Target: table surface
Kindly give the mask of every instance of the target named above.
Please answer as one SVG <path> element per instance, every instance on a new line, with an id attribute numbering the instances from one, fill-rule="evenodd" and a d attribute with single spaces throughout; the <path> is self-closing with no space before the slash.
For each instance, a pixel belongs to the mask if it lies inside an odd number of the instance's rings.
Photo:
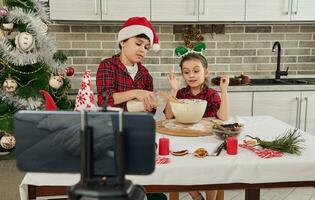
<path id="1" fill-rule="evenodd" d="M 282 157 L 265 159 L 259 157 L 251 151 L 239 147 L 237 155 L 227 155 L 224 150 L 218 157 L 210 156 L 203 158 L 198 158 L 190 154 L 186 156 L 182 157 L 169 156 L 170 163 L 157 165 L 153 174 L 146 176 L 127 176 L 127 179 L 131 179 L 134 183 L 144 185 L 197 185 L 218 184 L 241 183 L 247 183 L 251 184 L 264 183 L 310 181 L 315 181 L 315 172 L 314 168 L 315 164 L 315 136 L 302 131 L 302 137 L 305 141 L 303 145 L 304 149 L 301 155 L 296 155 L 286 154 Z M 240 117 L 239 119 L 245 126 L 239 138 L 240 144 L 247 134 L 266 140 L 271 140 L 282 134 L 289 129 L 295 128 L 270 116 L 257 116 L 253 117 Z M 73 185 L 78 182 L 80 178 L 79 174 L 63 174 L 41 173 L 26 173 L 26 174 L 20 186 L 20 195 L 22 200 L 28 199 L 28 185 L 43 186 L 68 186 Z M 156 141 L 161 137 L 169 137 L 172 150 L 178 150 L 184 148 L 189 149 L 190 153 L 195 149 L 199 147 L 205 148 L 211 152 L 220 141 L 216 136 L 194 137 L 184 137 L 166 136 L 156 133 Z"/>

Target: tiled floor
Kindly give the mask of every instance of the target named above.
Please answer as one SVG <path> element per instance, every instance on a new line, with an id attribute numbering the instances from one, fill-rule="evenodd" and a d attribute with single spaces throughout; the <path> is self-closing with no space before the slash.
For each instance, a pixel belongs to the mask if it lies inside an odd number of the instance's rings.
<path id="1" fill-rule="evenodd" d="M 261 192 L 260 199 L 263 200 L 315 200 L 315 188 L 311 187 L 303 187 L 299 188 L 289 188 L 269 189 L 262 189 Z M 224 195 L 224 200 L 244 200 L 245 196 L 244 190 L 225 190 Z M 190 196 L 186 193 L 180 193 L 180 200 L 191 200 Z"/>

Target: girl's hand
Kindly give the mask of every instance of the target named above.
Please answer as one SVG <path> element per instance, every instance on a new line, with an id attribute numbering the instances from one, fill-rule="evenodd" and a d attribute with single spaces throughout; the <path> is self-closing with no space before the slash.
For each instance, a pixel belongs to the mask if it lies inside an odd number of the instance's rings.
<path id="1" fill-rule="evenodd" d="M 229 77 L 225 75 L 222 75 L 220 79 L 220 85 L 221 91 L 227 91 L 227 90 L 229 83 Z"/>
<path id="2" fill-rule="evenodd" d="M 167 79 L 170 86 L 172 90 L 173 96 L 175 93 L 175 96 L 178 90 L 180 85 L 180 81 L 177 80 L 175 74 L 174 76 L 174 72 L 171 72 L 167 74 Z"/>

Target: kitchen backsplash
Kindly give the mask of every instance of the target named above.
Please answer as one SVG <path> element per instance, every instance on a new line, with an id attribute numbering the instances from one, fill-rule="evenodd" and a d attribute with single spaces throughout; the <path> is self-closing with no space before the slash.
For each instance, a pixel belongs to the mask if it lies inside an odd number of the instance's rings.
<path id="1" fill-rule="evenodd" d="M 289 75 L 315 75 L 315 24 L 295 25 L 269 25 L 265 24 L 257 25 L 249 24 L 247 25 L 225 24 L 225 34 L 213 34 L 207 33 L 203 34 L 207 48 L 204 53 L 207 57 L 209 63 L 210 75 L 212 77 L 222 74 L 239 75 L 242 73 L 254 76 L 261 75 L 272 76 L 276 68 L 276 53 L 272 52 L 272 46 L 274 41 L 280 41 L 282 49 L 281 66 L 283 70 L 289 66 Z M 72 88 L 79 88 L 81 77 L 85 69 L 91 69 L 94 80 L 98 65 L 101 60 L 119 52 L 117 41 L 117 33 L 121 28 L 120 24 L 105 25 L 75 24 L 57 24 L 55 23 L 50 25 L 49 30 L 51 36 L 55 38 L 57 43 L 58 49 L 63 50 L 68 57 L 68 64 L 75 67 L 75 76 L 72 81 Z M 174 33 L 174 25 L 153 25 L 160 39 L 161 49 L 159 52 L 149 52 L 142 63 L 147 67 L 154 78 L 154 82 L 155 88 L 168 88 L 167 84 L 165 74 L 172 70 L 179 73 L 179 69 L 178 64 L 180 59 L 176 57 L 173 50 L 176 47 L 183 44 L 183 33 Z M 176 29 L 181 27 L 176 24 Z"/>

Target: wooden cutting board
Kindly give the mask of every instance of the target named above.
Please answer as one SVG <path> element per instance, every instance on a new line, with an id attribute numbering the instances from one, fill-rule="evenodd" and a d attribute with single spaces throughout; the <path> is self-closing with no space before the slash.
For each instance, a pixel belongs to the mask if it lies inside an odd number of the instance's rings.
<path id="1" fill-rule="evenodd" d="M 212 135 L 212 131 L 213 123 L 208 119 L 203 119 L 197 123 L 193 124 L 184 124 L 176 122 L 175 119 L 168 119 L 164 120 L 161 120 L 156 122 L 156 131 L 162 134 L 172 135 L 174 136 L 195 137 L 204 136 L 208 136 Z"/>

